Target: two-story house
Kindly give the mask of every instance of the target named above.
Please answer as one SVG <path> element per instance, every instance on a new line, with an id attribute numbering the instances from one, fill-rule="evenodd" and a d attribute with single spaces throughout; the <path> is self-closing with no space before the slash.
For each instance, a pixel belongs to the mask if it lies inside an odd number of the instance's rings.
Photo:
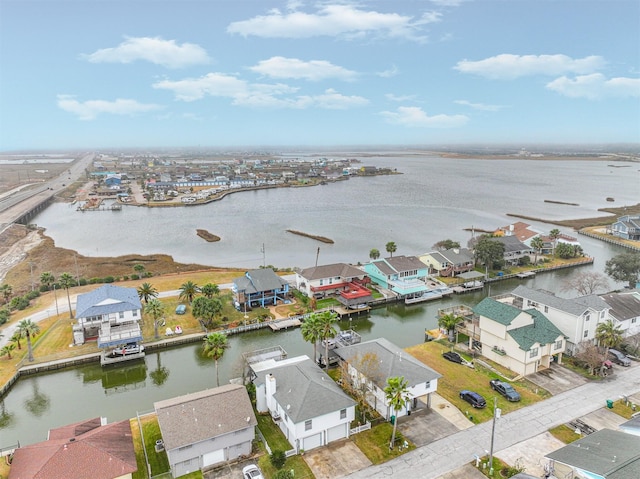
<path id="1" fill-rule="evenodd" d="M 429 274 L 437 275 L 443 277 L 452 277 L 458 274 L 474 270 L 474 259 L 473 254 L 468 248 L 458 248 L 426 253 L 418 258 L 429 267 Z"/>
<path id="2" fill-rule="evenodd" d="M 399 297 L 405 297 L 409 295 L 421 294 L 425 292 L 429 289 L 425 282 L 428 275 L 428 266 L 415 256 L 398 256 L 375 260 L 364 265 L 364 270 L 375 283 L 391 291 Z"/>
<path id="3" fill-rule="evenodd" d="M 360 304 L 366 304 L 373 299 L 370 290 L 366 287 L 371 281 L 367 274 L 362 270 L 345 263 L 338 263 L 307 268 L 296 273 L 296 287 L 308 297 L 319 299 L 330 296 L 334 297 L 348 308 Z"/>
<path id="4" fill-rule="evenodd" d="M 531 247 L 524 243 L 514 236 L 503 236 L 501 237 L 490 238 L 493 240 L 502 243 L 504 246 L 504 250 L 503 257 L 506 263 L 512 265 L 517 265 L 522 258 L 526 256 L 533 257 L 534 253 Z"/>
<path id="5" fill-rule="evenodd" d="M 627 240 L 640 241 L 640 215 L 625 215 L 618 218 L 616 222 L 611 225 L 611 232 L 613 235 Z"/>
<path id="6" fill-rule="evenodd" d="M 640 290 L 633 290 L 617 293 L 612 293 L 601 295 L 601 298 L 610 308 L 608 312 L 609 319 L 613 320 L 615 325 L 623 331 L 625 337 L 631 336 L 640 333 Z"/>
<path id="7" fill-rule="evenodd" d="M 240 309 L 247 307 L 264 307 L 268 305 L 276 305 L 278 300 L 284 300 L 288 297 L 289 291 L 289 285 L 287 281 L 279 276 L 270 268 L 265 268 L 248 271 L 242 276 L 233 280 L 232 290 L 234 294 L 235 306 Z"/>

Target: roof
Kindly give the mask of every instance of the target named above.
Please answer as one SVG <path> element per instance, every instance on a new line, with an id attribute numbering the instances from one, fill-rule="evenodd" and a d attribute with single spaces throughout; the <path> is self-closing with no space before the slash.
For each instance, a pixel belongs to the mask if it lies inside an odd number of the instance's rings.
<path id="1" fill-rule="evenodd" d="M 474 271 L 469 271 L 467 272 L 461 273 L 455 276 L 467 280 L 472 280 L 485 277 L 485 274 L 480 272 Z"/>
<path id="2" fill-rule="evenodd" d="M 308 280 L 312 280 L 328 278 L 332 277 L 349 278 L 365 275 L 365 272 L 355 267 L 345 263 L 336 263 L 334 264 L 324 265 L 307 268 L 303 270 L 299 273 L 300 276 Z"/>
<path id="3" fill-rule="evenodd" d="M 473 253 L 469 249 L 465 248 L 458 248 L 454 249 L 450 249 L 437 252 L 442 255 L 448 262 L 455 264 L 467 263 L 474 260 Z M 430 253 L 433 257 L 436 253 Z"/>
<path id="4" fill-rule="evenodd" d="M 49 440 L 15 449 L 13 462 L 9 474 L 9 479 L 85 479 L 89 477 L 93 479 L 113 479 L 137 471 L 137 466 L 130 423 L 128 420 L 103 425 L 100 417 L 87 421 L 80 422 L 51 431 Z"/>
<path id="5" fill-rule="evenodd" d="M 257 422 L 246 388 L 240 385 L 230 384 L 154 403 L 155 409 L 166 449 L 173 449 L 197 443 L 215 437 L 256 426 Z"/>
<path id="6" fill-rule="evenodd" d="M 529 224 L 519 221 L 509 225 L 499 228 L 499 231 L 501 231 L 507 236 L 512 236 L 523 242 L 528 240 L 533 237 L 537 235 L 538 233 L 529 229 Z"/>
<path id="7" fill-rule="evenodd" d="M 522 285 L 520 285 L 512 291 L 512 295 L 521 297 L 535 302 L 540 303 L 565 312 L 578 316 L 582 315 L 587 309 L 592 309 L 596 311 L 601 311 L 608 308 L 607 303 L 597 295 L 587 295 L 571 299 L 567 299 L 558 297 L 553 294 L 544 291 L 532 289 Z"/>
<path id="8" fill-rule="evenodd" d="M 625 433 L 608 429 L 602 429 L 546 455 L 547 458 L 581 469 L 590 473 L 599 475 L 607 479 L 627 479 L 640 477 L 640 437 Z"/>
<path id="9" fill-rule="evenodd" d="M 233 281 L 238 291 L 243 291 L 248 294 L 267 291 L 271 291 L 280 289 L 287 284 L 287 281 L 280 277 L 271 268 L 263 268 L 246 272 L 244 276 L 234 279 Z"/>
<path id="10" fill-rule="evenodd" d="M 375 265 L 381 272 L 387 276 L 403 272 L 418 270 L 425 270 L 428 266 L 415 256 L 402 256 L 390 257 L 372 261 L 371 264 Z"/>
<path id="11" fill-rule="evenodd" d="M 599 297 L 611 307 L 610 314 L 620 321 L 622 321 L 640 316 L 640 294 L 636 293 L 612 293 L 603 295 Z"/>
<path id="12" fill-rule="evenodd" d="M 273 397 L 295 424 L 353 406 L 355 402 L 316 364 L 308 356 L 296 361 L 288 361 L 279 366 L 276 361 L 274 368 L 261 370 L 259 375 L 260 381 L 266 381 L 266 377 L 271 374 L 276 378 L 276 391 Z"/>
<path id="13" fill-rule="evenodd" d="M 362 357 L 366 354 L 371 353 L 379 358 L 380 364 L 376 377 L 369 378 L 381 388 L 385 387 L 387 378 L 403 376 L 410 386 L 440 378 L 442 375 L 424 364 L 397 346 L 386 339 L 379 338 L 374 340 L 363 342 L 349 346 L 337 348 L 333 351 L 342 359 L 349 362 L 358 357 Z"/>
<path id="14" fill-rule="evenodd" d="M 101 315 L 143 309 L 136 288 L 122 287 L 110 284 L 106 284 L 88 293 L 78 295 L 76 310 L 76 318 L 82 318 Z"/>
<path id="15" fill-rule="evenodd" d="M 474 307 L 472 309 L 474 313 L 488 318 L 501 324 L 506 326 L 510 325 L 513 320 L 522 313 L 522 310 L 514 306 L 497 301 L 491 298 L 486 298 Z"/>
<path id="16" fill-rule="evenodd" d="M 513 236 L 503 236 L 501 237 L 492 237 L 491 240 L 494 240 L 503 244 L 505 249 L 504 253 L 511 253 L 523 251 L 528 251 L 532 249 L 525 244 L 520 241 L 517 237 Z"/>

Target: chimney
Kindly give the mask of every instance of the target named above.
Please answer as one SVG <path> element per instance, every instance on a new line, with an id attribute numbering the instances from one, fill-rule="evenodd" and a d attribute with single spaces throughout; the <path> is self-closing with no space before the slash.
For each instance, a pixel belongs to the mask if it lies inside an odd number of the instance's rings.
<path id="1" fill-rule="evenodd" d="M 273 374 L 270 373 L 266 376 L 265 387 L 267 399 L 271 397 L 275 394 L 276 390 L 276 379 L 273 375 Z"/>

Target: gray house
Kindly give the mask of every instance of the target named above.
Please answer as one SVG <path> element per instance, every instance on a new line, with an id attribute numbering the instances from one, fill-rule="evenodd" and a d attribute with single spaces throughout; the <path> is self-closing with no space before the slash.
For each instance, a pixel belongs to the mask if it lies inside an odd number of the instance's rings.
<path id="1" fill-rule="evenodd" d="M 629 240 L 640 241 L 640 215 L 626 215 L 618 218 L 618 219 L 611 227 L 612 234 L 621 238 Z"/>
<path id="2" fill-rule="evenodd" d="M 240 385 L 230 384 L 154 403 L 155 409 L 173 477 L 177 477 L 246 455 L 251 453 L 257 422 L 246 388 Z"/>
<path id="3" fill-rule="evenodd" d="M 234 298 L 237 308 L 254 307 L 264 307 L 277 304 L 277 301 L 286 299 L 289 295 L 289 285 L 287 281 L 278 275 L 270 268 L 265 268 L 248 271 L 242 276 L 233 280 L 232 290 L 234 293 Z"/>
<path id="4" fill-rule="evenodd" d="M 534 253 L 531 247 L 522 242 L 516 236 L 504 236 L 500 237 L 491 238 L 491 240 L 504 244 L 504 259 L 506 263 L 513 265 L 517 265 L 522 257 L 534 255 Z"/>

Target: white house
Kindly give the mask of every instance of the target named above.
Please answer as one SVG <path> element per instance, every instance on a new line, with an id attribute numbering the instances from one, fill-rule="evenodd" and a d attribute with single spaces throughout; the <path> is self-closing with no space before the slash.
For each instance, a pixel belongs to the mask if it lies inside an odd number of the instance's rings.
<path id="1" fill-rule="evenodd" d="M 271 359 L 251 364 L 253 382 L 256 387 L 256 407 L 259 412 L 269 412 L 273 419 L 282 431 L 289 442 L 296 451 L 308 450 L 329 444 L 330 442 L 349 437 L 350 425 L 355 416 L 355 402 L 321 369 L 307 355 L 280 360 Z"/>
<path id="2" fill-rule="evenodd" d="M 296 273 L 296 288 L 309 297 L 322 298 L 329 296 L 334 296 L 343 304 L 348 307 L 358 304 L 365 304 L 373 299 L 370 290 L 366 287 L 371 281 L 367 274 L 362 270 L 345 263 L 334 263 L 336 264 L 323 265 L 307 268 Z"/>
<path id="3" fill-rule="evenodd" d="M 420 407 L 418 401 L 420 397 L 426 396 L 426 405 L 430 407 L 430 395 L 437 390 L 437 382 L 441 375 L 384 338 L 373 340 L 345 347 L 336 348 L 334 352 L 346 363 L 348 371 L 356 388 L 366 390 L 365 396 L 369 405 L 387 419 L 392 415 L 403 416 Z M 390 409 L 384 390 L 387 385 L 387 379 L 393 377 L 403 377 L 408 383 L 408 395 L 410 399 L 402 410 L 396 412 Z"/>
<path id="4" fill-rule="evenodd" d="M 640 333 L 640 290 L 633 290 L 617 293 L 612 293 L 599 296 L 610 307 L 609 312 L 609 318 L 613 320 L 616 325 L 623 331 L 625 336 L 631 336 Z"/>
<path id="5" fill-rule="evenodd" d="M 442 277 L 452 277 L 458 274 L 474 270 L 474 259 L 473 254 L 468 248 L 456 248 L 453 249 L 434 251 L 419 256 L 419 259 L 429 267 L 429 272 Z"/>

